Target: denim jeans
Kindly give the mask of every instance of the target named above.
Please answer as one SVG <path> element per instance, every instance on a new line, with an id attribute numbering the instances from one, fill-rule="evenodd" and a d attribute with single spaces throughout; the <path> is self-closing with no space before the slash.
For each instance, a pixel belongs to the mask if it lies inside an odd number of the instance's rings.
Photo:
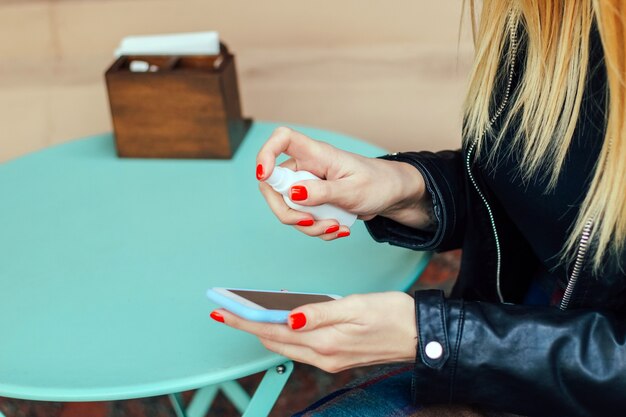
<path id="1" fill-rule="evenodd" d="M 321 417 L 363 417 L 412 416 L 420 408 L 413 405 L 411 399 L 411 378 L 413 365 L 390 369 L 385 368 L 370 376 L 365 380 L 355 382 L 329 395 L 301 412 L 294 415 L 294 417 L 308 417 L 312 416 Z"/>
<path id="2" fill-rule="evenodd" d="M 423 406 L 413 404 L 411 396 L 411 381 L 413 370 L 413 364 L 382 368 L 371 374 L 365 379 L 356 381 L 316 402 L 301 412 L 297 413 L 292 417 L 437 417 L 496 417 L 515 416 L 511 414 L 494 412 L 486 412 L 474 407 L 462 405 L 433 405 Z"/>

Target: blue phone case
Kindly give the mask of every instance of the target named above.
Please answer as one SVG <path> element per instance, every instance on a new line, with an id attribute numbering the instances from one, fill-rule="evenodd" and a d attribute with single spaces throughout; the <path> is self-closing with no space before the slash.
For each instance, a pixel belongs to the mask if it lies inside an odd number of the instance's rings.
<path id="1" fill-rule="evenodd" d="M 206 295 L 212 301 L 223 307 L 227 310 L 241 317 L 251 321 L 275 323 L 287 323 L 289 312 L 290 311 L 280 310 L 257 309 L 243 305 L 217 292 L 212 289 L 208 289 Z M 259 290 L 250 290 L 254 292 Z"/>

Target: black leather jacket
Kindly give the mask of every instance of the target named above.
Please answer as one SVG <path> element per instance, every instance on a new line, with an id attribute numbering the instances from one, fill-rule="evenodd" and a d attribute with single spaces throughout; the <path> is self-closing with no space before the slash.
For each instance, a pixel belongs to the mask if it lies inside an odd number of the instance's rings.
<path id="1" fill-rule="evenodd" d="M 606 76 L 597 32 L 592 38 L 591 66 L 578 124 L 565 167 L 555 190 L 547 194 L 541 177 L 527 183 L 520 180 L 514 158 L 502 157 L 495 167 L 478 158 L 469 164 L 478 186 L 491 210 L 491 216 L 469 177 L 466 163 L 467 149 L 458 151 L 401 153 L 384 157 L 411 164 L 422 173 L 433 200 L 438 227 L 435 233 L 424 233 L 379 216 L 366 224 L 375 240 L 418 250 L 446 250 L 463 247 L 461 270 L 450 299 L 445 299 L 440 291 L 418 291 L 415 295 L 418 347 L 412 391 L 416 402 L 478 404 L 486 408 L 533 416 L 616 416 L 626 414 L 626 276 L 615 259 L 608 259 L 602 272 L 594 275 L 587 261 L 573 289 L 572 297 L 564 311 L 557 305 L 534 306 L 522 303 L 532 281 L 548 283 L 552 290 L 566 287 L 573 266 L 560 263 L 558 255 L 587 188 L 604 135 L 604 112 Z M 426 354 L 426 345 L 434 340 L 443 346 L 443 355 Z M 496 275 L 498 252 L 501 258 L 500 283 Z M 497 230 L 499 251 L 491 223 L 492 216 Z"/>

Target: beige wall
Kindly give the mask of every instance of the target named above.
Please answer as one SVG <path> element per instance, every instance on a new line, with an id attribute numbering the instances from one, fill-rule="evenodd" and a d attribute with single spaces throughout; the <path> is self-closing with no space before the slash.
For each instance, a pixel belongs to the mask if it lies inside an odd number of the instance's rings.
<path id="1" fill-rule="evenodd" d="M 0 162 L 49 145 L 111 129 L 103 73 L 112 60 L 112 51 L 124 35 L 216 29 L 237 57 L 244 113 L 255 118 L 306 124 L 339 131 L 363 138 L 392 150 L 433 149 L 458 146 L 460 109 L 472 44 L 467 34 L 457 43 L 461 1 L 391 0 L 319 0 L 312 2 L 283 0 L 0 0 Z"/>

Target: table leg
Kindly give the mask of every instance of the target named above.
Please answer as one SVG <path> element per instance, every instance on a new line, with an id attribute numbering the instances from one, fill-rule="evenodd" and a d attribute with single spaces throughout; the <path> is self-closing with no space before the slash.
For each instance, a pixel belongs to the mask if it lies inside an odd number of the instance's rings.
<path id="1" fill-rule="evenodd" d="M 268 369 L 251 399 L 243 388 L 236 381 L 230 381 L 202 388 L 196 392 L 189 406 L 185 408 L 181 393 L 170 394 L 169 397 L 177 417 L 203 417 L 209 409 L 219 388 L 244 417 L 266 417 L 271 410 L 293 370 L 293 363 L 289 361 L 274 368 Z"/>
<path id="2" fill-rule="evenodd" d="M 265 374 L 261 382 L 257 388 L 247 408 L 241 417 L 266 417 L 270 412 L 282 390 L 293 370 L 293 362 L 290 361 L 268 370 Z"/>
<path id="3" fill-rule="evenodd" d="M 197 390 L 192 399 L 189 405 L 186 410 L 187 417 L 204 417 L 207 413 L 214 399 L 218 392 L 219 385 L 214 385 L 206 387 Z"/>
<path id="4" fill-rule="evenodd" d="M 168 396 L 169 398 L 175 413 L 176 417 L 187 417 L 186 412 L 183 401 L 182 396 L 179 392 L 174 394 L 169 394 Z"/>
<path id="5" fill-rule="evenodd" d="M 206 415 L 221 385 L 217 384 L 215 385 L 209 386 L 198 389 L 194 395 L 189 405 L 185 408 L 181 393 L 171 394 L 169 395 L 170 403 L 171 401 L 176 417 L 202 417 Z"/>
<path id="6" fill-rule="evenodd" d="M 224 394 L 241 414 L 245 412 L 249 405 L 251 401 L 251 399 L 247 392 L 242 388 L 240 384 L 235 381 L 228 381 L 220 384 L 220 388 Z"/>

